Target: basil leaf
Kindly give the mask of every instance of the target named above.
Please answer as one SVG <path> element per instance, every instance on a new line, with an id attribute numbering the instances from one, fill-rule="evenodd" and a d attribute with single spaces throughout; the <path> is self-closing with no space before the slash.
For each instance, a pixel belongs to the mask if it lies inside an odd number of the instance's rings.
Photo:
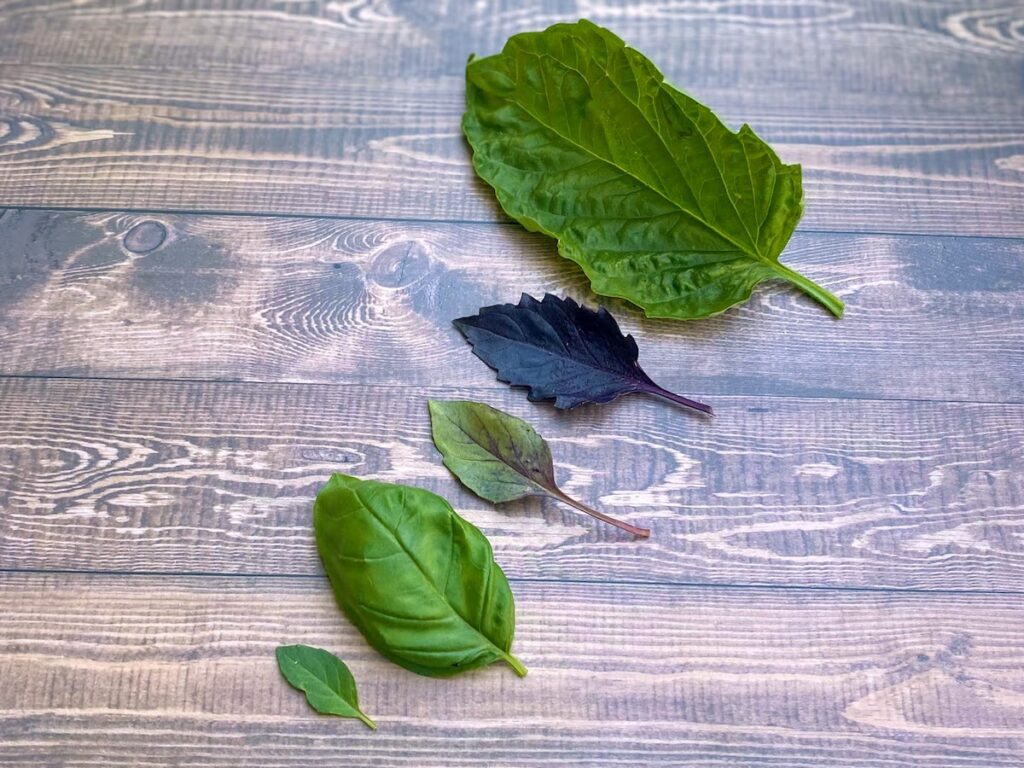
<path id="1" fill-rule="evenodd" d="M 453 322 L 472 345 L 474 353 L 488 365 L 497 370 L 499 379 L 515 386 L 528 386 L 530 401 L 554 398 L 556 408 L 572 408 L 585 403 L 605 403 L 629 392 L 643 392 L 655 395 L 710 415 L 713 411 L 709 406 L 667 391 L 653 382 L 638 364 L 638 348 L 632 336 L 623 336 L 613 316 L 602 307 L 596 312 L 568 298 L 561 299 L 548 293 L 540 302 L 524 293 L 518 305 L 506 304 L 481 308 L 478 315 L 458 319 Z"/>
<path id="2" fill-rule="evenodd" d="M 443 455 L 444 463 L 461 482 L 479 496 L 495 503 L 507 502 L 532 495 L 548 496 L 641 538 L 649 537 L 650 531 L 613 518 L 578 502 L 565 494 L 556 484 L 552 457 L 547 442 L 526 422 L 482 403 L 470 401 L 445 401 L 429 400 L 429 406 L 434 444 Z"/>
<path id="3" fill-rule="evenodd" d="M 501 659 L 523 677 L 527 669 L 510 653 L 515 621 L 513 597 L 504 573 L 494 560 L 490 543 L 478 529 L 459 516 L 443 498 L 422 489 L 334 474 L 317 496 L 314 506 L 314 529 L 318 548 L 339 605 L 372 646 L 388 659 L 414 672 L 429 676 L 445 676 L 485 666 Z"/>
<path id="4" fill-rule="evenodd" d="M 346 664 L 340 659 L 326 650 L 303 645 L 279 646 L 275 651 L 280 672 L 292 686 L 305 693 L 308 703 L 319 713 L 359 719 L 370 728 L 376 730 L 376 724 L 360 710 L 355 681 Z"/>
<path id="5" fill-rule="evenodd" d="M 711 110 L 671 86 L 649 60 L 607 30 L 584 20 L 511 37 L 500 54 L 470 61 L 467 67 L 467 105 L 462 128 L 474 152 L 473 167 L 495 190 L 503 209 L 527 228 L 558 238 L 560 254 L 580 264 L 598 294 L 624 298 L 643 308 L 649 317 L 688 319 L 712 315 L 747 299 L 758 282 L 772 278 L 787 279 L 841 317 L 844 304 L 823 288 L 778 262 L 779 257 L 804 211 L 800 166 L 782 164 L 771 148 L 746 125 L 733 134 Z"/>

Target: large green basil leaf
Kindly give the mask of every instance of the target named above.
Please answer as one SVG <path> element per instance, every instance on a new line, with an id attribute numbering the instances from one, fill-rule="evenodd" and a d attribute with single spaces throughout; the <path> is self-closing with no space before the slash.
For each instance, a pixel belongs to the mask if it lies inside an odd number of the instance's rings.
<path id="1" fill-rule="evenodd" d="M 443 498 L 422 489 L 335 474 L 318 494 L 314 506 L 314 527 L 318 549 L 340 607 L 372 646 L 384 656 L 407 669 L 427 676 L 445 676 L 504 660 L 521 676 L 527 669 L 510 653 L 515 621 L 513 597 L 504 573 L 494 560 L 490 543 L 478 529 L 458 515 Z"/>
<path id="2" fill-rule="evenodd" d="M 712 315 L 747 299 L 758 282 L 772 278 L 787 279 L 841 317 L 843 302 L 818 285 L 778 261 L 804 209 L 800 165 L 787 165 L 746 125 L 733 134 L 711 110 L 669 85 L 650 61 L 607 30 L 585 20 L 511 37 L 500 54 L 471 60 L 467 67 L 467 109 L 462 123 L 478 174 L 492 186 L 503 209 L 529 229 L 558 238 L 560 253 L 582 266 L 596 293 L 628 299 L 652 317 L 687 319 Z"/>
<path id="3" fill-rule="evenodd" d="M 355 680 L 346 664 L 340 659 L 326 650 L 303 645 L 279 646 L 276 650 L 276 657 L 281 673 L 292 686 L 304 692 L 308 703 L 319 713 L 359 719 L 370 728 L 376 730 L 376 724 L 360 710 Z"/>

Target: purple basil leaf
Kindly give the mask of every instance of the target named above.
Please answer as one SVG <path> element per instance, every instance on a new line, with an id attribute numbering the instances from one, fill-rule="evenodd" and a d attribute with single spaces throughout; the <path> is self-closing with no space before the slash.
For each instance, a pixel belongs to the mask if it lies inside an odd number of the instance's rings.
<path id="1" fill-rule="evenodd" d="M 641 392 L 655 395 L 707 414 L 713 413 L 709 406 L 667 391 L 653 382 L 638 364 L 638 348 L 632 336 L 622 334 L 616 321 L 604 308 L 594 311 L 571 300 L 548 294 L 540 301 L 524 293 L 518 305 L 508 304 L 483 307 L 477 315 L 458 319 L 453 322 L 472 345 L 474 353 L 497 372 L 500 381 L 529 388 L 528 396 L 531 401 L 554 399 L 556 408 L 567 409 L 586 403 L 606 403 L 626 393 Z"/>

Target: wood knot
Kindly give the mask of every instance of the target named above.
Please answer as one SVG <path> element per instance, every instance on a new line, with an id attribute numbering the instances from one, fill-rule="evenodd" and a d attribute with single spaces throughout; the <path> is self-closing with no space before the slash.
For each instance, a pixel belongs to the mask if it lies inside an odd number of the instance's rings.
<path id="1" fill-rule="evenodd" d="M 407 286 L 419 280 L 430 271 L 430 257 L 426 247 L 422 242 L 412 240 L 390 245 L 375 256 L 371 265 L 369 275 L 374 282 L 388 288 L 398 288 Z"/>
<path id="2" fill-rule="evenodd" d="M 167 237 L 167 229 L 163 224 L 157 221 L 149 220 L 137 224 L 128 231 L 124 237 L 124 245 L 127 250 L 138 254 L 151 252 L 160 246 Z"/>
<path id="3" fill-rule="evenodd" d="M 52 126 L 45 121 L 31 116 L 23 115 L 11 117 L 0 118 L 0 145 L 5 148 L 12 147 L 19 149 L 33 149 L 44 145 L 53 140 L 56 134 Z"/>

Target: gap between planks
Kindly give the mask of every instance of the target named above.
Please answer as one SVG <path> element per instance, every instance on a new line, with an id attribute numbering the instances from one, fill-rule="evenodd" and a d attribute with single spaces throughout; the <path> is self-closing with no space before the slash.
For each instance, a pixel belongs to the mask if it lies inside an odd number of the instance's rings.
<path id="1" fill-rule="evenodd" d="M 750 591 L 824 592 L 883 594 L 1016 597 L 1024 596 L 1024 590 L 935 588 L 820 585 L 701 582 L 653 580 L 541 578 L 508 576 L 507 580 L 512 584 L 606 585 L 645 588 L 665 588 L 679 590 L 695 590 L 716 589 Z M 16 575 L 43 576 L 54 575 L 126 578 L 207 578 L 241 580 L 325 580 L 327 574 L 193 571 L 163 571 L 14 568 L 0 567 L 0 575 Z"/>
<path id="2" fill-rule="evenodd" d="M 245 218 L 273 218 L 299 220 L 373 222 L 426 225 L 453 225 L 523 227 L 501 211 L 499 219 L 478 219 L 371 216 L 364 215 L 266 211 L 247 211 L 188 208 L 142 207 L 94 207 L 47 205 L 4 205 L 0 200 L 0 217 L 6 211 L 49 211 L 65 213 L 79 213 L 206 216 Z M 962 235 L 903 231 L 899 230 L 869 230 L 821 229 L 798 226 L 793 232 L 821 236 L 853 237 L 864 236 L 935 239 L 975 240 L 1017 242 L 1024 241 L 1024 236 L 976 234 Z"/>
<path id="3" fill-rule="evenodd" d="M 221 386 L 228 385 L 283 387 L 333 388 L 342 389 L 375 386 L 366 382 L 326 382 L 290 380 L 179 377 L 81 376 L 50 374 L 10 374 L 0 373 L 0 381 L 9 380 L 85 382 L 95 381 L 102 382 L 193 384 Z M 1024 406 L 1024 400 L 993 400 L 944 398 L 940 399 L 897 397 L 867 397 L 854 394 L 845 396 L 802 394 L 783 394 L 774 393 L 756 396 L 762 400 L 805 400 L 823 402 L 843 402 L 916 403 L 938 405 Z M 444 389 L 463 390 L 467 388 L 456 384 L 446 385 L 427 385 L 412 383 L 389 382 L 377 385 L 381 388 L 400 390 Z M 753 395 L 737 394 L 718 394 L 688 389 L 688 396 L 701 400 L 752 399 Z M 485 392 L 506 391 L 511 386 L 496 383 L 492 386 L 472 386 L 473 390 Z M 522 390 L 525 397 L 525 388 L 512 388 Z"/>

